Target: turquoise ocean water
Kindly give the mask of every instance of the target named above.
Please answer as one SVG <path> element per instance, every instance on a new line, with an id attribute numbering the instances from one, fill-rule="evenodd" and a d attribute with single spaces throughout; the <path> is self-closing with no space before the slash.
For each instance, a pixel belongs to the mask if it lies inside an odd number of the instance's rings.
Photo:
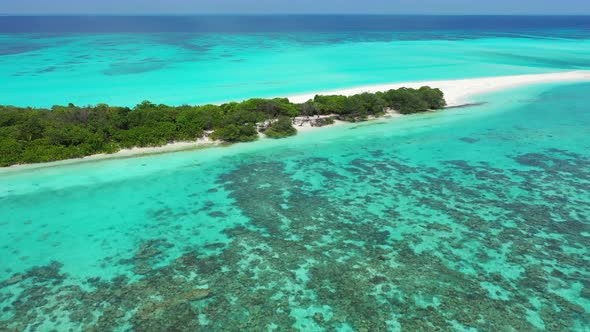
<path id="1" fill-rule="evenodd" d="M 453 17 L 322 16 L 278 17 L 275 21 L 273 16 L 249 17 L 237 22 L 235 17 L 217 17 L 185 17 L 186 25 L 180 24 L 183 18 L 114 18 L 110 17 L 86 18 L 80 22 L 71 17 L 31 18 L 0 18 L 0 76 L 3 80 L 0 95 L 0 104 L 46 107 L 70 102 L 80 105 L 103 103 L 124 106 L 133 106 L 147 99 L 153 102 L 177 105 L 222 102 L 257 97 L 273 97 L 381 83 L 539 73 L 590 68 L 590 17 L 541 17 L 537 18 Z M 214 23 L 223 27 L 209 27 Z"/>
<path id="2" fill-rule="evenodd" d="M 189 330 L 229 330 L 380 331 L 441 329 L 495 331 L 586 331 L 590 325 L 590 271 L 588 244 L 590 240 L 590 113 L 587 106 L 590 84 L 533 86 L 475 98 L 489 105 L 329 128 L 281 140 L 162 155 L 84 163 L 25 171 L 2 171 L 0 226 L 1 325 L 23 330 L 132 330 L 140 331 Z M 208 299 L 190 292 L 195 289 L 209 289 Z"/>
<path id="3" fill-rule="evenodd" d="M 0 331 L 487 331 L 590 331 L 590 135 L 589 83 L 537 85 L 472 98 L 486 105 L 325 128 L 286 139 L 184 152 L 29 169 L 0 169 Z M 192 47 L 207 39 L 216 44 L 203 53 L 216 57 L 196 59 L 177 45 L 157 43 L 158 35 L 89 34 L 85 36 L 4 34 L 0 70 L 3 79 L 2 103 L 45 105 L 68 102 L 132 104 L 142 99 L 177 104 L 299 92 L 383 82 L 558 71 L 585 68 L 590 64 L 588 41 L 583 33 L 568 31 L 530 34 L 519 30 L 518 36 L 480 34 L 461 39 L 456 32 L 436 38 L 384 38 L 376 32 L 332 40 L 332 34 L 205 34 L 190 38 Z"/>
<path id="4" fill-rule="evenodd" d="M 72 102 L 79 105 L 103 102 L 115 105 L 132 106 L 148 99 L 156 103 L 172 104 L 222 102 L 257 97 L 287 96 L 302 93 L 382 83 L 538 73 L 590 68 L 590 40 L 579 40 L 502 38 L 458 40 L 364 41 L 334 43 L 323 40 L 329 36 L 315 37 L 311 36 L 223 35 L 208 35 L 181 41 L 206 50 L 195 51 L 185 45 L 168 44 L 151 35 L 137 37 L 132 35 L 99 35 L 82 38 L 76 37 L 56 37 L 38 42 L 52 44 L 35 51 L 3 57 L 0 63 L 0 76 L 7 78 L 9 84 L 4 86 L 0 99 L 0 103 L 24 106 L 48 106 Z M 531 57 L 519 55 L 523 49 L 533 50 Z M 14 36 L 1 42 L 15 43 Z M 317 38 L 317 44 L 310 42 L 308 38 Z M 351 38 L 346 35 L 333 38 Z"/>

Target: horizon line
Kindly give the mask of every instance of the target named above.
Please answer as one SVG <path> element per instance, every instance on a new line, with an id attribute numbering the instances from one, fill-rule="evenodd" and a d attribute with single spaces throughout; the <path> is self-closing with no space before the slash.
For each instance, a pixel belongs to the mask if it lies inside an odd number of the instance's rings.
<path id="1" fill-rule="evenodd" d="M 0 13 L 0 16 L 89 16 L 176 16 L 327 16 L 358 16 L 362 15 L 371 16 L 543 16 L 548 17 L 571 16 L 590 16 L 590 13 L 562 13 L 558 14 L 536 13 L 488 13 L 484 14 L 474 13 L 328 13 L 330 12 L 322 13 L 264 13 L 259 13 Z"/>

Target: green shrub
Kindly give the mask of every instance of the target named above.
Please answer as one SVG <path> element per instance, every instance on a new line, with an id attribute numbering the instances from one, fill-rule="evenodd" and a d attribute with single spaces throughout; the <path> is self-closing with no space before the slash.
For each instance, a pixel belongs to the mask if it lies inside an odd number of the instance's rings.
<path id="1" fill-rule="evenodd" d="M 298 131 L 293 127 L 291 118 L 285 116 L 281 116 L 276 121 L 272 123 L 270 127 L 265 130 L 264 133 L 267 137 L 276 139 L 283 138 L 296 135 Z"/>
<path id="2" fill-rule="evenodd" d="M 93 106 L 79 107 L 72 104 L 65 106 L 54 106 L 50 109 L 21 108 L 9 106 L 0 106 L 0 166 L 24 163 L 44 162 L 85 156 L 100 153 L 113 153 L 122 148 L 158 146 L 178 140 L 194 140 L 204 135 L 205 131 L 213 130 L 212 138 L 229 142 L 239 142 L 252 141 L 258 138 L 256 123 L 271 121 L 272 125 L 264 132 L 270 138 L 280 138 L 295 135 L 297 131 L 292 124 L 291 117 L 335 114 L 341 119 L 348 121 L 366 120 L 368 116 L 380 115 L 388 107 L 407 114 L 442 108 L 446 105 L 442 91 L 428 87 L 417 89 L 402 88 L 381 93 L 364 93 L 352 96 L 315 96 L 314 99 L 302 104 L 294 104 L 285 98 L 263 99 L 250 99 L 240 103 L 234 102 L 219 106 L 213 105 L 195 106 L 185 105 L 176 107 L 154 104 L 146 100 L 132 109 L 125 107 L 114 107 L 104 104 Z M 333 124 L 333 117 L 315 121 L 318 126 Z"/>

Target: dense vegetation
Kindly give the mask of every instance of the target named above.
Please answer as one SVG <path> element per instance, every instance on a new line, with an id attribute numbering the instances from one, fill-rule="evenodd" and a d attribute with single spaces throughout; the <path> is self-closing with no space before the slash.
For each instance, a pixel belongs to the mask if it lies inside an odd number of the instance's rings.
<path id="1" fill-rule="evenodd" d="M 264 132 L 267 137 L 274 138 L 284 138 L 290 136 L 297 135 L 297 130 L 293 126 L 292 119 L 286 116 L 281 116 L 268 127 Z"/>
<path id="2" fill-rule="evenodd" d="M 341 120 L 352 121 L 366 120 L 368 116 L 380 116 L 388 108 L 394 109 L 403 114 L 408 114 L 443 108 L 445 104 L 442 91 L 423 86 L 420 90 L 404 88 L 376 93 L 365 93 L 352 96 L 318 96 L 302 104 L 295 104 L 284 98 L 266 99 L 251 99 L 238 103 L 234 102 L 221 105 L 187 106 L 177 106 L 157 105 L 146 101 L 133 108 L 111 106 L 104 104 L 93 106 L 79 107 L 71 104 L 67 106 L 55 106 L 50 109 L 21 108 L 9 106 L 0 106 L 0 167 L 16 164 L 45 162 L 86 156 L 99 153 L 113 153 L 123 148 L 157 146 L 176 141 L 191 141 L 211 133 L 211 138 L 229 142 L 253 141 L 258 138 L 258 131 L 262 130 L 268 137 L 279 138 L 295 135 L 297 131 L 292 125 L 291 119 L 295 117 L 311 117 L 317 115 L 333 115 Z M 329 119 L 320 122 L 329 122 L 333 120 Z"/>

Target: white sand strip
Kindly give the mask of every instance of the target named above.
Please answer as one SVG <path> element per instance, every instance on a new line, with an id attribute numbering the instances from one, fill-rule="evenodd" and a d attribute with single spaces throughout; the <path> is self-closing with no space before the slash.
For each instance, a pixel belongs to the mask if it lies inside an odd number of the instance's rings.
<path id="1" fill-rule="evenodd" d="M 95 161 L 110 159 L 118 159 L 136 157 L 140 156 L 192 150 L 217 146 L 224 144 L 220 141 L 215 141 L 208 138 L 202 138 L 195 141 L 185 141 L 169 143 L 163 146 L 149 147 L 136 147 L 127 149 L 123 149 L 111 154 L 102 153 L 74 159 L 69 159 L 44 163 L 24 164 L 14 165 L 6 167 L 0 168 L 0 174 L 12 171 L 35 169 L 49 167 L 63 166 L 64 165 Z"/>
<path id="2" fill-rule="evenodd" d="M 418 88 L 422 86 L 428 86 L 441 89 L 444 93 L 448 106 L 458 106 L 467 103 L 469 98 L 475 95 L 483 94 L 533 84 L 582 81 L 590 81 L 590 71 L 571 71 L 565 72 L 542 74 L 488 77 L 468 79 L 413 82 L 374 85 L 352 88 L 318 92 L 293 96 L 288 99 L 295 103 L 302 103 L 311 99 L 316 95 L 341 95 L 348 96 L 368 92 L 372 93 L 405 87 L 410 88 Z"/>

